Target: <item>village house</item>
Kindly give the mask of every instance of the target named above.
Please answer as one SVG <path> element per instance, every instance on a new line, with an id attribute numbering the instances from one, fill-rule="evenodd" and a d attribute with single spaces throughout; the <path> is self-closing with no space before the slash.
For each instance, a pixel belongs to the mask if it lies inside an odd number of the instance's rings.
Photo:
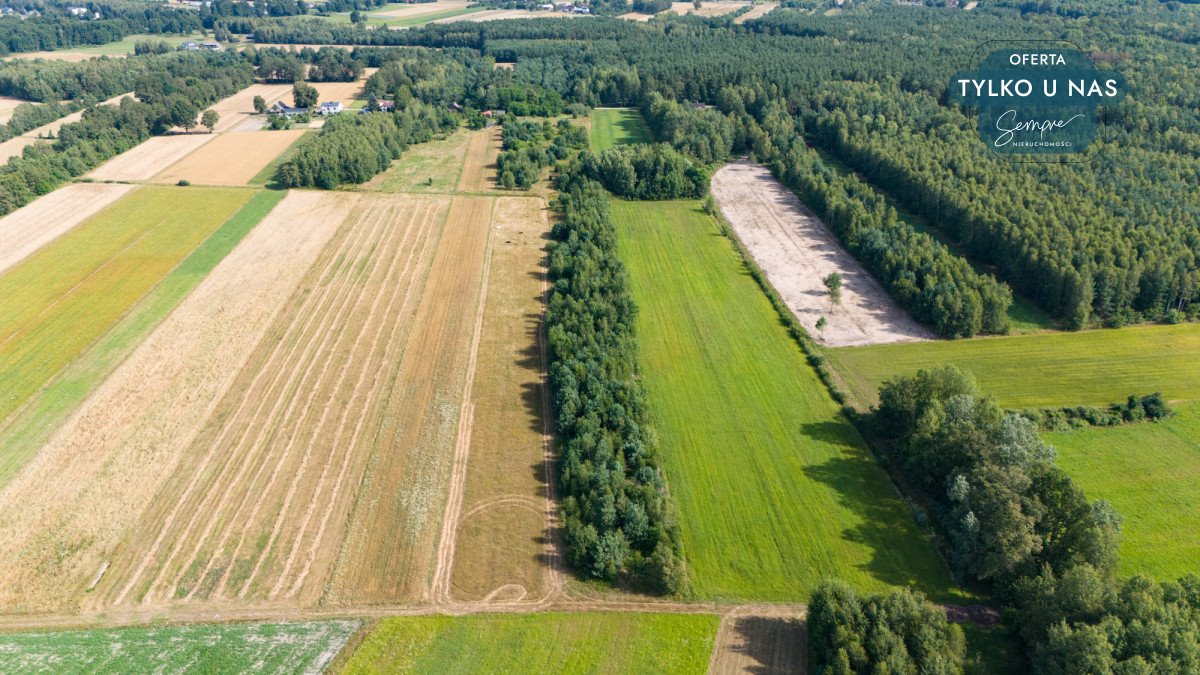
<path id="1" fill-rule="evenodd" d="M 268 114 L 279 115 L 289 117 L 308 114 L 309 110 L 306 108 L 291 107 L 286 105 L 282 102 L 277 102 L 268 110 Z"/>
<path id="2" fill-rule="evenodd" d="M 330 115 L 342 112 L 344 108 L 342 103 L 338 101 L 333 101 L 329 102 L 325 102 L 321 103 L 317 112 L 321 115 Z"/>

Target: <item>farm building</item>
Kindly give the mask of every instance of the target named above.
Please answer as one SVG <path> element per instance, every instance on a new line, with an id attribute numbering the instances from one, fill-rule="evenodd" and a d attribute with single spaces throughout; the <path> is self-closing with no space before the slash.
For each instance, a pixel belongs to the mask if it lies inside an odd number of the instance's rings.
<path id="1" fill-rule="evenodd" d="M 286 106 L 283 102 L 276 102 L 268 111 L 269 114 L 280 115 L 288 117 L 306 114 L 310 111 L 306 108 Z"/>

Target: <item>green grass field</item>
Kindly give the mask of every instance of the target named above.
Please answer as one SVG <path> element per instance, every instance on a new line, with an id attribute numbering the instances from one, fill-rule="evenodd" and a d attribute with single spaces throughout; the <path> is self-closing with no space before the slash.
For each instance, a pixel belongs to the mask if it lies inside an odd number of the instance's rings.
<path id="1" fill-rule="evenodd" d="M 251 190 L 146 187 L 129 194 L 0 276 L 0 420 L 5 420 L 62 369 L 114 325 L 141 298 L 255 194 Z"/>
<path id="2" fill-rule="evenodd" d="M 1067 333 L 1057 333 L 951 341 L 938 341 L 828 349 L 826 354 L 858 407 L 864 408 L 876 402 L 877 389 L 884 379 L 950 363 L 974 373 L 984 391 L 994 395 L 1002 406 L 1012 408 L 1077 405 L 1105 405 L 1125 400 L 1129 394 L 1147 394 L 1159 390 L 1169 399 L 1200 399 L 1200 324 L 1183 324 L 1174 326 L 1156 325 Z"/>
<path id="3" fill-rule="evenodd" d="M 141 41 L 166 42 L 174 47 L 190 40 L 198 41 L 211 39 L 198 34 L 181 35 L 169 34 L 136 34 L 125 37 L 121 40 L 101 45 L 82 47 L 74 47 L 55 51 L 98 56 L 120 56 L 129 55 L 134 53 L 136 43 Z"/>
<path id="4" fill-rule="evenodd" d="M 43 633 L 0 634 L 0 673 L 102 673 L 159 672 L 232 673 L 260 672 L 279 673 L 320 672 L 359 627 L 359 621 L 327 621 L 319 622 L 263 624 L 220 624 Z"/>
<path id="5" fill-rule="evenodd" d="M 644 382 L 670 488 L 679 507 L 684 547 L 695 595 L 705 599 L 804 600 L 821 578 L 840 577 L 864 591 L 881 591 L 890 586 L 914 585 L 940 602 L 961 598 L 944 566 L 852 426 L 845 419 L 737 255 L 712 218 L 701 213 L 697 202 L 614 202 L 621 255 L 630 271 L 639 314 L 637 326 Z"/>
<path id="6" fill-rule="evenodd" d="M 653 136 L 638 110 L 632 109 L 600 108 L 592 110 L 591 119 L 590 145 L 593 151 L 599 152 L 615 145 L 653 141 Z"/>
<path id="7" fill-rule="evenodd" d="M 1105 498 L 1125 517 L 1119 571 L 1123 575 L 1144 574 L 1160 580 L 1173 579 L 1197 570 L 1200 559 L 1200 447 L 1200 400 L 1178 405 L 1176 416 L 1163 421 L 1044 434 L 1045 439 L 1058 448 L 1060 465 L 1067 470 L 1091 499 Z"/>
<path id="8" fill-rule="evenodd" d="M 345 673 L 506 673 L 510 672 L 599 673 L 701 673 L 706 671 L 719 622 L 715 615 L 627 613 L 543 613 L 499 615 L 397 617 L 382 620 L 348 660 Z"/>
<path id="9" fill-rule="evenodd" d="M 264 191 L 259 192 L 186 258 L 94 344 L 30 399 L 23 409 L 0 427 L 0 486 L 4 485 L 90 393 L 137 345 L 242 239 L 285 195 L 283 191 Z"/>

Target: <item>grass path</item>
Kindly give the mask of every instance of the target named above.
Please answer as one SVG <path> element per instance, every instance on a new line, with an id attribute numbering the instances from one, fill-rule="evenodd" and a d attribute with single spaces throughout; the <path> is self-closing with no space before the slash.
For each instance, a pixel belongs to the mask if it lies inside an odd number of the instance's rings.
<path id="1" fill-rule="evenodd" d="M 821 579 L 837 575 L 864 591 L 881 591 L 890 586 L 914 585 L 939 601 L 962 601 L 943 565 L 852 426 L 843 417 L 712 218 L 702 214 L 693 201 L 649 203 L 614 202 L 621 255 L 629 269 L 639 310 L 638 327 L 644 381 L 670 487 L 679 506 L 684 545 L 696 596 L 707 599 L 804 600 Z"/>

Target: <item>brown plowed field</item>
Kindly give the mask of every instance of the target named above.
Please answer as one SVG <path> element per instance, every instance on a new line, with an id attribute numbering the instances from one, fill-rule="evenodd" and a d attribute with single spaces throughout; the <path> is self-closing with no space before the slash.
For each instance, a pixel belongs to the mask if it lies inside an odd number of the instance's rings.
<path id="1" fill-rule="evenodd" d="M 115 181 L 142 181 L 150 179 L 171 165 L 216 138 L 214 134 L 200 133 L 191 133 L 152 137 L 127 151 L 118 155 L 86 175 L 96 180 Z"/>
<path id="2" fill-rule="evenodd" d="M 99 576 L 102 584 L 110 579 L 103 573 L 115 556 L 130 554 L 126 537 L 147 522 L 147 509 L 173 475 L 195 437 L 272 320 L 339 223 L 339 208 L 324 194 L 292 193 L 227 256 L 92 395 L 0 493 L 0 567 L 0 605 L 4 612 L 66 611 L 80 607 L 89 585 Z"/>
<path id="3" fill-rule="evenodd" d="M 369 451 L 349 519 L 325 599 L 328 604 L 376 604 L 428 597 L 436 543 L 445 505 L 453 450 L 458 433 L 463 391 L 467 377 L 483 275 L 493 199 L 467 196 L 453 199 L 403 350 L 393 367 L 383 374 L 391 384 L 371 433 Z"/>
<path id="4" fill-rule="evenodd" d="M 543 407 L 545 403 L 540 344 L 542 322 L 546 245 L 550 230 L 544 201 L 536 198 L 508 197 L 496 199 L 489 278 L 470 406 L 473 411 L 464 496 L 461 503 L 451 580 L 453 598 L 470 601 L 482 600 L 505 586 L 528 601 L 547 594 L 546 534 L 547 492 L 543 464 L 548 439 L 544 433 Z"/>
<path id="5" fill-rule="evenodd" d="M 307 131 L 303 129 L 220 134 L 211 142 L 178 160 L 153 178 L 153 182 L 173 184 L 184 178 L 193 184 L 208 185 L 245 185 Z"/>
<path id="6" fill-rule="evenodd" d="M 458 190 L 464 192 L 478 192 L 496 189 L 496 163 L 501 147 L 501 129 L 497 126 L 472 132 L 468 145 L 463 170 L 459 180 Z"/>
<path id="7" fill-rule="evenodd" d="M 30 203 L 0 219 L 0 273 L 12 267 L 46 244 L 63 234 L 112 203 L 134 188 L 130 185 L 106 184 L 81 184 L 68 184 Z"/>

